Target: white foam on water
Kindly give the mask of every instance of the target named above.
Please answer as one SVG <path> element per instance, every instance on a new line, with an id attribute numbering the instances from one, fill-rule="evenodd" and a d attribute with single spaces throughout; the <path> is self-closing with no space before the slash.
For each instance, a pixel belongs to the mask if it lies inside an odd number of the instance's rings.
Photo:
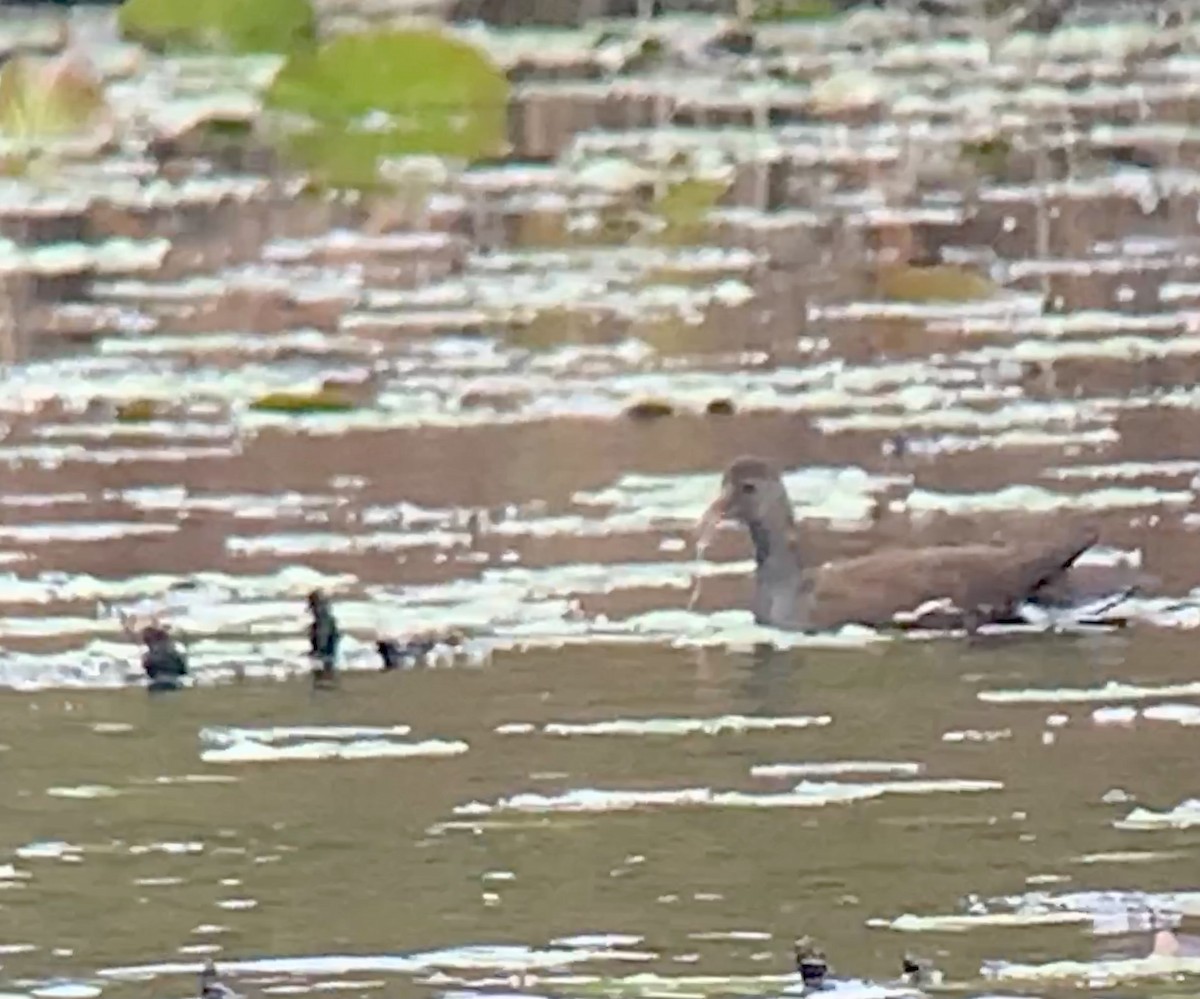
<path id="1" fill-rule="evenodd" d="M 1045 982 L 1061 980 L 1075 980 L 1092 988 L 1102 988 L 1117 983 L 1152 978 L 1172 979 L 1181 975 L 1200 975 L 1200 957 L 1173 957 L 1153 955 L 1143 958 L 1085 961 L 1064 960 L 1042 964 L 1014 964 L 1000 962 L 983 969 L 985 975 L 1001 981 Z"/>
<path id="2" fill-rule="evenodd" d="M 309 739 L 336 740 L 384 739 L 411 734 L 411 726 L 401 724 L 393 726 L 276 726 L 260 728 L 244 727 L 206 727 L 201 729 L 199 735 L 201 741 L 223 746 L 248 741 L 270 744 Z"/>
<path id="3" fill-rule="evenodd" d="M 1187 696 L 1200 696 L 1200 682 L 1189 682 L 1159 686 L 1143 686 L 1113 680 L 1101 687 L 1089 688 L 1078 688 L 998 690 L 982 691 L 976 695 L 979 700 L 987 703 L 1008 704 L 1026 703 L 1033 704 L 1077 703 L 1115 701 L 1130 701 Z"/>
<path id="4" fill-rule="evenodd" d="M 1144 708 L 1140 715 L 1147 720 L 1174 722 L 1184 726 L 1200 726 L 1200 705 L 1176 703 L 1167 703 Z"/>
<path id="5" fill-rule="evenodd" d="M 53 797 L 76 799 L 89 799 L 113 797 L 121 793 L 116 789 L 106 785 L 79 785 L 68 787 L 51 787 L 46 789 L 46 794 Z"/>
<path id="6" fill-rule="evenodd" d="M 655 959 L 658 955 L 605 946 L 594 948 L 586 946 L 544 949 L 530 948 L 518 945 L 472 945 L 411 954 L 355 955 L 324 955 L 221 960 L 220 970 L 232 974 L 286 975 L 311 978 L 378 972 L 409 975 L 441 969 L 464 970 L 493 969 L 508 971 L 561 968 L 593 960 L 642 962 Z M 203 966 L 196 962 L 166 963 L 110 967 L 97 972 L 101 977 L 137 980 L 168 975 L 197 975 Z"/>
<path id="7" fill-rule="evenodd" d="M 1189 506 L 1194 498 L 1192 491 L 1165 491 L 1150 487 L 1115 487 L 1076 493 L 1058 493 L 1036 486 L 1014 485 L 989 493 L 941 493 L 918 489 L 912 491 L 904 502 L 906 509 L 917 514 L 937 513 L 956 514 L 1012 511 L 1045 512 L 1071 509 L 1095 511 L 1168 505 Z"/>
<path id="8" fill-rule="evenodd" d="M 933 932 L 964 932 L 975 929 L 984 929 L 1085 924 L 1091 922 L 1091 918 L 1086 912 L 998 912 L 992 913 L 929 915 L 904 914 L 893 919 L 869 919 L 867 925 L 876 928 L 885 928 L 908 933 Z"/>
<path id="9" fill-rule="evenodd" d="M 540 727 L 543 733 L 556 736 L 653 735 L 686 735 L 697 734 L 712 735 L 827 726 L 833 722 L 829 715 L 813 716 L 772 717 L 728 715 L 710 718 L 672 718 L 616 719 L 590 723 L 549 722 Z M 518 729 L 503 725 L 497 727 L 495 731 L 513 733 Z"/>
<path id="10" fill-rule="evenodd" d="M 1123 818 L 1113 822 L 1114 827 L 1121 830 L 1144 831 L 1152 831 L 1170 829 L 1184 829 L 1200 826 L 1200 797 L 1184 801 L 1171 810 L 1157 811 L 1142 807 L 1136 808 Z"/>
<path id="11" fill-rule="evenodd" d="M 1083 891 L 1054 894 L 1039 892 L 989 899 L 972 907 L 972 911 L 964 913 L 922 915 L 907 913 L 893 919 L 871 919 L 867 925 L 904 932 L 964 932 L 972 930 L 1012 927 L 1066 925 L 1087 925 L 1095 935 L 1119 935 L 1151 931 L 1178 924 L 1181 918 L 1200 915 L 1200 892 L 1150 892 L 1113 890 L 1109 891 Z"/>
<path id="12" fill-rule="evenodd" d="M 432 739 L 415 742 L 402 742 L 383 739 L 333 740 L 314 740 L 285 745 L 274 745 L 247 738 L 215 749 L 203 750 L 200 755 L 202 761 L 209 764 L 264 763 L 307 761 L 427 758 L 457 756 L 467 752 L 470 748 L 466 742 Z"/>
<path id="13" fill-rule="evenodd" d="M 924 764 L 909 762 L 858 761 L 839 761 L 765 764 L 751 766 L 750 773 L 754 777 L 781 778 L 804 776 L 833 776 L 845 774 L 874 774 L 915 776 L 923 771 Z"/>
<path id="14" fill-rule="evenodd" d="M 803 782 L 790 792 L 772 794 L 720 791 L 702 787 L 656 790 L 626 790 L 574 789 L 559 795 L 524 793 L 501 799 L 492 804 L 477 802 L 456 806 L 455 815 L 478 815 L 509 811 L 535 813 L 602 813 L 666 807 L 710 807 L 765 808 L 812 807 L 871 799 L 890 794 L 968 793 L 1002 789 L 1003 783 L 992 781 L 944 779 L 937 780 L 851 784 Z"/>
<path id="15" fill-rule="evenodd" d="M 17 848 L 15 853 L 18 858 L 25 859 L 62 859 L 66 857 L 79 856 L 84 852 L 82 848 L 63 841 L 39 841 Z"/>
<path id="16" fill-rule="evenodd" d="M 179 524 L 161 524 L 141 522 L 89 522 L 85 523 L 55 523 L 0 526 L 0 541 L 30 544 L 65 542 L 77 543 L 110 540 L 136 536 L 145 536 L 175 533 L 180 530 Z"/>
<path id="17" fill-rule="evenodd" d="M 93 985 L 77 982 L 62 982 L 33 988 L 29 992 L 40 999 L 94 999 L 102 994 L 102 989 Z"/>

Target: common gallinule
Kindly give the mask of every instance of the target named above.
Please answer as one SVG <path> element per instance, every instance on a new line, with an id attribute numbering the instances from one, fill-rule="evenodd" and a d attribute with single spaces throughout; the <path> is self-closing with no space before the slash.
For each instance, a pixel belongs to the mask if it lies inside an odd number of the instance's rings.
<path id="1" fill-rule="evenodd" d="M 1099 537 L 1093 527 L 1074 530 L 1064 536 L 1020 543 L 947 545 L 889 550 L 825 565 L 808 565 L 790 502 L 779 473 L 769 462 L 749 456 L 736 459 L 724 473 L 720 494 L 703 515 L 698 526 L 698 538 L 706 541 L 722 520 L 742 522 L 750 534 L 756 566 L 752 611 L 758 623 L 788 630 L 811 631 L 834 629 L 847 624 L 886 626 L 900 623 L 896 615 L 909 615 L 920 608 L 937 608 L 907 623 L 974 631 L 980 624 L 1014 619 L 1018 606 L 1045 585 L 1055 583 Z"/>
<path id="2" fill-rule="evenodd" d="M 199 993 L 200 999 L 242 999 L 237 992 L 220 982 L 215 964 L 210 957 L 203 965 L 199 977 Z"/>
<path id="3" fill-rule="evenodd" d="M 140 638 L 146 649 L 142 657 L 142 667 L 149 680 L 148 688 L 154 692 L 179 689 L 182 685 L 182 678 L 188 674 L 188 666 L 186 657 L 166 627 L 156 623 L 141 628 Z"/>
<path id="4" fill-rule="evenodd" d="M 310 592 L 307 599 L 309 612 L 312 616 L 308 631 L 310 643 L 310 657 L 318 662 L 313 674 L 314 683 L 318 685 L 329 685 L 335 680 L 338 648 L 340 644 L 340 631 L 328 597 L 323 591 L 318 589 Z"/>
<path id="5" fill-rule="evenodd" d="M 810 989 L 818 989 L 824 986 L 828 970 L 828 964 L 824 953 L 810 936 L 805 936 L 795 940 L 794 947 L 796 970 L 800 975 L 805 986 Z"/>

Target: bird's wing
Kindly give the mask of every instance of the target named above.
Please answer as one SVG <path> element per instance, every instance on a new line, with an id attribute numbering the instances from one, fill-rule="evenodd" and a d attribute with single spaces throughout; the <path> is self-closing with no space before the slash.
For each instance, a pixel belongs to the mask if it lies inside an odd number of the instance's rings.
<path id="1" fill-rule="evenodd" d="M 968 618 L 984 621 L 1003 616 L 1045 582 L 1053 580 L 1096 540 L 1097 533 L 1089 527 L 1061 540 L 1011 545 L 976 544 L 890 550 L 813 569 L 810 619 L 814 628 L 828 628 L 851 622 L 872 625 L 892 624 L 897 614 L 907 614 L 941 601 L 950 620 Z"/>

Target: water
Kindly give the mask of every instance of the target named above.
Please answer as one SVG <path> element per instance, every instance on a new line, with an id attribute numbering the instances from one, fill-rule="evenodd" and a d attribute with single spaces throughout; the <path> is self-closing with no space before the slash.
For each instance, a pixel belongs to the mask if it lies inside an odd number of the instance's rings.
<path id="1" fill-rule="evenodd" d="M 7 180 L 0 193 L 11 300 L 0 343 L 0 798 L 7 806 L 0 860 L 0 992 L 58 998 L 189 996 L 208 956 L 248 995 L 774 995 L 793 988 L 792 939 L 815 934 L 850 993 L 892 988 L 905 949 L 933 960 L 959 995 L 1194 994 L 1196 978 L 1199 700 L 1190 630 L 1200 624 L 1196 439 L 1197 177 L 1177 147 L 1154 169 L 1128 166 L 1113 149 L 1157 152 L 1185 141 L 1175 122 L 1195 87 L 1197 34 L 1126 25 L 1060 32 L 1037 57 L 1019 33 L 988 50 L 892 12 L 831 29 L 768 28 L 761 65 L 793 81 L 778 88 L 684 60 L 669 73 L 608 64 L 666 115 L 651 129 L 633 101 L 598 131 L 589 101 L 610 84 L 563 79 L 545 31 L 473 32 L 483 45 L 533 66 L 514 162 L 447 179 L 411 229 L 386 203 L 301 197 L 301 182 L 175 156 L 169 171 L 146 152 L 144 129 L 171 134 L 208 116 L 244 118 L 278 60 L 149 58 L 116 41 L 107 12 L 81 12 L 74 22 L 109 90 L 114 143 L 79 143 L 49 175 Z M 1065 531 L 1086 517 L 1102 529 L 1100 561 L 1127 560 L 1160 577 L 1162 592 L 1122 607 L 1136 627 L 898 641 L 861 629 L 799 637 L 752 626 L 746 541 L 731 530 L 697 554 L 690 531 L 729 459 L 749 451 L 782 466 L 814 562 L 902 545 Z M 693 247 L 621 228 L 646 212 L 641 184 L 717 172 L 733 185 Z M 146 697 L 118 615 L 162 613 L 186 640 L 198 684 L 179 696 Z M 993 174 L 971 170 L 979 106 L 1027 142 L 1063 140 L 1049 105 L 1076 116 L 1074 175 L 1046 180 L 1020 154 Z M 975 261 L 996 288 L 978 301 L 941 303 L 898 287 L 871 248 L 914 260 Z M 303 598 L 316 585 L 330 591 L 346 635 L 341 689 L 314 693 L 306 677 Z M 372 642 L 422 631 L 447 639 L 418 667 L 381 675 Z M 264 396 L 331 385 L 346 408 L 336 413 L 264 412 Z M 684 42 L 711 22 L 666 20 L 642 29 Z M 1182 956 L 1148 958 L 1154 929 L 1178 929 Z M 554 37 L 590 65 L 598 42 L 587 32 Z M 1129 96 L 1138 123 L 1109 127 L 1102 118 Z M 860 63 L 866 38 L 880 76 L 835 69 Z M 564 128 L 549 128 L 543 103 L 561 98 Z"/>
<path id="2" fill-rule="evenodd" d="M 927 954 L 972 996 L 988 993 L 979 971 L 985 961 L 1037 963 L 1149 950 L 1144 907 L 1156 908 L 1161 926 L 1200 915 L 1193 865 L 1197 829 L 1125 831 L 1115 826 L 1137 806 L 1168 810 L 1198 791 L 1187 767 L 1197 730 L 1166 719 L 1111 726 L 1094 720 L 1095 703 L 997 703 L 979 699 L 988 690 L 1078 688 L 1118 678 L 1150 688 L 1189 680 L 1188 637 L 1147 631 L 1134 637 L 1096 636 L 898 644 L 875 650 L 806 650 L 750 654 L 609 646 L 496 654 L 486 666 L 348 675 L 337 692 L 312 692 L 305 682 L 229 684 L 153 698 L 136 691 L 11 694 L 1 699 L 7 858 L 15 868 L 0 895 L 5 988 L 26 992 L 53 976 L 97 987 L 107 996 L 185 994 L 202 954 L 228 962 L 234 984 L 271 993 L 336 989 L 361 994 L 436 995 L 530 966 L 526 994 L 589 995 L 615 977 L 786 975 L 794 935 L 816 933 L 839 974 L 887 981 L 906 947 Z M 683 788 L 743 793 L 738 804 L 674 804 L 594 811 L 480 809 L 519 795 L 561 796 L 586 790 L 660 792 Z M 981 919 L 959 932 L 902 932 L 867 923 L 902 918 L 1038 910 L 1041 896 L 1114 891 L 1130 895 L 1068 898 L 1063 925 L 998 928 Z M 275 746 L 336 742 L 359 747 L 358 759 L 202 762 L 201 751 L 255 734 Z M 728 717 L 831 718 L 830 722 L 755 728 L 731 719 L 706 734 L 663 722 L 658 733 L 556 734 L 545 725 Z M 371 758 L 371 746 L 432 739 L 464 741 L 468 751 L 440 757 Z M 848 786 L 944 781 L 929 791 L 838 801 Z M 867 762 L 866 774 L 835 766 L 796 776 L 754 775 L 764 765 Z M 813 803 L 755 807 L 803 781 Z M 608 944 L 573 948 L 554 941 L 594 934 L 612 936 Z M 667 986 L 654 977 L 623 988 L 653 995 Z M 141 982 L 102 973 L 150 965 Z M 991 789 L 953 790 L 955 779 L 995 783 Z M 767 993 L 785 983 L 741 984 Z M 725 990 L 683 984 L 689 994 Z"/>

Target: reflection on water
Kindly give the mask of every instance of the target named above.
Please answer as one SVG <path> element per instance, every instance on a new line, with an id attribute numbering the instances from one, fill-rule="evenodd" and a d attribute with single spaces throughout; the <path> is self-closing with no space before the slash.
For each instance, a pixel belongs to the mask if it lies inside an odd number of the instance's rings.
<path id="1" fill-rule="evenodd" d="M 1186 674 L 1187 636 L 1152 631 L 1118 639 L 1085 636 L 979 643 L 901 643 L 877 650 L 799 650 L 770 656 L 617 646 L 497 653 L 486 668 L 350 674 L 338 692 L 315 692 L 305 683 L 202 686 L 179 696 L 151 698 L 138 691 L 37 691 L 0 700 L 6 748 L 0 786 L 8 805 L 8 856 L 0 865 L 0 937 L 6 990 L 41 996 L 188 995 L 203 956 L 215 956 L 229 984 L 246 995 L 344 991 L 366 994 L 672 995 L 792 993 L 791 940 L 815 933 L 828 952 L 837 991 L 850 995 L 900 995 L 899 960 L 906 949 L 923 954 L 972 997 L 1012 986 L 1046 995 L 1084 980 L 1145 980 L 1197 971 L 1186 930 L 1200 915 L 1192 857 L 1199 834 L 1184 823 L 1129 823 L 1129 811 L 1178 812 L 1197 791 L 1191 770 L 1162 763 L 1187 757 L 1195 728 L 1176 724 L 1104 725 L 1093 717 L 1094 702 L 1070 697 L 1071 685 L 1115 679 L 1178 704 Z M 986 696 L 1000 689 L 1064 691 L 1054 703 Z M 1154 931 L 1181 932 L 1178 954 L 1150 956 Z M 950 741 L 943 732 L 1003 730 L 1007 740 Z"/>

